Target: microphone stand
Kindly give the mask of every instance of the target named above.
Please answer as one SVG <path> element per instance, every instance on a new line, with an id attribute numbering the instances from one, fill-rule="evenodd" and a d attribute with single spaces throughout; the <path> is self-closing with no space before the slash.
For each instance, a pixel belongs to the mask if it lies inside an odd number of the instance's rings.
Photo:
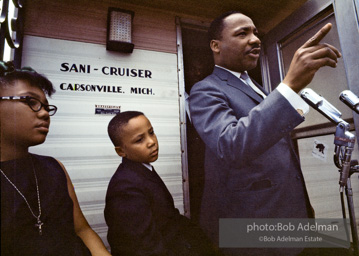
<path id="1" fill-rule="evenodd" d="M 353 241 L 354 253 L 355 256 L 359 256 L 358 243 L 358 233 L 356 225 L 355 213 L 354 210 L 353 195 L 350 178 L 351 175 L 359 170 L 359 165 L 352 166 L 351 156 L 354 149 L 355 141 L 355 136 L 349 132 L 349 124 L 342 119 L 341 118 L 341 112 L 338 110 L 325 99 L 310 88 L 302 89 L 301 97 L 311 106 L 331 121 L 337 125 L 334 141 L 335 146 L 334 159 L 335 165 L 339 168 L 340 176 L 339 180 L 343 218 L 346 219 L 345 208 L 343 194 L 343 189 L 346 192 L 348 208 L 350 217 L 351 232 Z M 340 96 L 350 105 L 357 102 L 357 98 L 347 92 Z"/>
<path id="2" fill-rule="evenodd" d="M 345 189 L 347 200 L 348 209 L 350 221 L 353 244 L 354 254 L 355 256 L 359 256 L 358 243 L 358 233 L 356 225 L 355 210 L 354 212 L 353 193 L 350 178 L 352 174 L 359 172 L 359 165 L 352 165 L 352 163 L 358 161 L 351 161 L 351 156 L 354 149 L 355 141 L 355 136 L 349 132 L 349 125 L 346 121 L 342 121 L 338 123 L 335 134 L 334 143 L 335 144 L 334 161 L 335 165 L 339 168 L 340 176 L 339 185 L 340 183 L 340 190 L 342 206 L 343 218 L 346 219 L 345 207 L 344 202 L 343 193 L 343 189 Z"/>

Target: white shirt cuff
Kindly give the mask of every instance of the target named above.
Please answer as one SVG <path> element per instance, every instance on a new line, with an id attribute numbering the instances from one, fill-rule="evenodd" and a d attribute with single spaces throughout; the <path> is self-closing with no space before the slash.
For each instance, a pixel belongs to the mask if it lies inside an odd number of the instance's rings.
<path id="1" fill-rule="evenodd" d="M 303 113 L 303 115 L 306 115 L 309 111 L 309 105 L 295 92 L 287 85 L 283 83 L 281 83 L 277 86 L 276 90 L 278 90 L 289 102 L 293 107 L 293 108 L 297 110 L 301 110 Z"/>

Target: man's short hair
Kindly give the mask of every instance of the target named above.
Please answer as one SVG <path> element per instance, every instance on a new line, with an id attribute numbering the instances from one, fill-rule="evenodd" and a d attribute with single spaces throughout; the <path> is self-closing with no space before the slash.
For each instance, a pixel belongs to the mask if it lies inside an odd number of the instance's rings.
<path id="1" fill-rule="evenodd" d="M 241 12 L 237 11 L 228 11 L 219 16 L 213 20 L 208 31 L 208 38 L 210 43 L 213 40 L 220 40 L 222 37 L 222 32 L 224 28 L 224 24 L 223 22 L 225 18 L 233 14 L 237 14 L 235 13 L 241 14 Z"/>
<path id="2" fill-rule="evenodd" d="M 51 96 L 55 91 L 53 85 L 50 80 L 47 79 L 44 75 L 40 74 L 35 71 L 21 70 L 14 70 L 14 71 L 4 74 L 0 75 L 0 89 L 6 87 L 10 87 L 15 85 L 15 82 L 19 80 L 28 82 L 30 85 L 41 89 L 46 95 Z"/>
<path id="3" fill-rule="evenodd" d="M 145 115 L 141 112 L 137 111 L 124 111 L 126 112 L 121 112 L 111 119 L 108 126 L 108 134 L 111 140 L 115 147 L 118 146 L 122 146 L 122 130 L 125 125 L 133 118 L 137 117 L 141 115 Z"/>

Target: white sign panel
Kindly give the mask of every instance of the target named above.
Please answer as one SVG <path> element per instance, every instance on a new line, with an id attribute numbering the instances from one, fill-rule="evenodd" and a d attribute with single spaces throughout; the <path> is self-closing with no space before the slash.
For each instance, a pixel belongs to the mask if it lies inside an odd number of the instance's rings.
<path id="1" fill-rule="evenodd" d="M 135 49 L 132 55 L 106 51 L 106 46 L 93 44 L 45 38 L 30 36 L 24 37 L 22 66 L 30 66 L 40 73 L 44 74 L 52 81 L 57 91 L 48 102 L 58 107 L 58 112 L 52 117 L 50 131 L 46 142 L 42 145 L 33 148 L 31 152 L 53 156 L 64 163 L 74 184 L 76 192 L 85 215 L 92 226 L 101 236 L 105 240 L 107 230 L 103 215 L 105 195 L 109 180 L 115 171 L 121 160 L 116 154 L 107 134 L 107 124 L 117 111 L 135 110 L 144 112 L 151 122 L 158 137 L 159 143 L 159 159 L 153 164 L 174 197 L 176 206 L 183 212 L 183 199 L 180 136 L 178 79 L 177 74 L 177 54 L 140 50 Z"/>

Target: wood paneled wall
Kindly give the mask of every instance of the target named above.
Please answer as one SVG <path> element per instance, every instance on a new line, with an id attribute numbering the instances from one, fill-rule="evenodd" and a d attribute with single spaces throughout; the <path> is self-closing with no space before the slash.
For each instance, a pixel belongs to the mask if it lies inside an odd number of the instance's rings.
<path id="1" fill-rule="evenodd" d="M 52 38 L 100 44 L 106 45 L 107 15 L 108 7 L 115 7 L 135 11 L 133 23 L 133 42 L 135 45 L 135 49 L 141 49 L 172 53 L 176 53 L 176 43 L 175 14 L 153 9 L 140 7 L 128 4 L 121 3 L 121 1 L 111 0 L 32 0 L 27 2 L 25 20 L 25 34 L 29 35 Z"/>

